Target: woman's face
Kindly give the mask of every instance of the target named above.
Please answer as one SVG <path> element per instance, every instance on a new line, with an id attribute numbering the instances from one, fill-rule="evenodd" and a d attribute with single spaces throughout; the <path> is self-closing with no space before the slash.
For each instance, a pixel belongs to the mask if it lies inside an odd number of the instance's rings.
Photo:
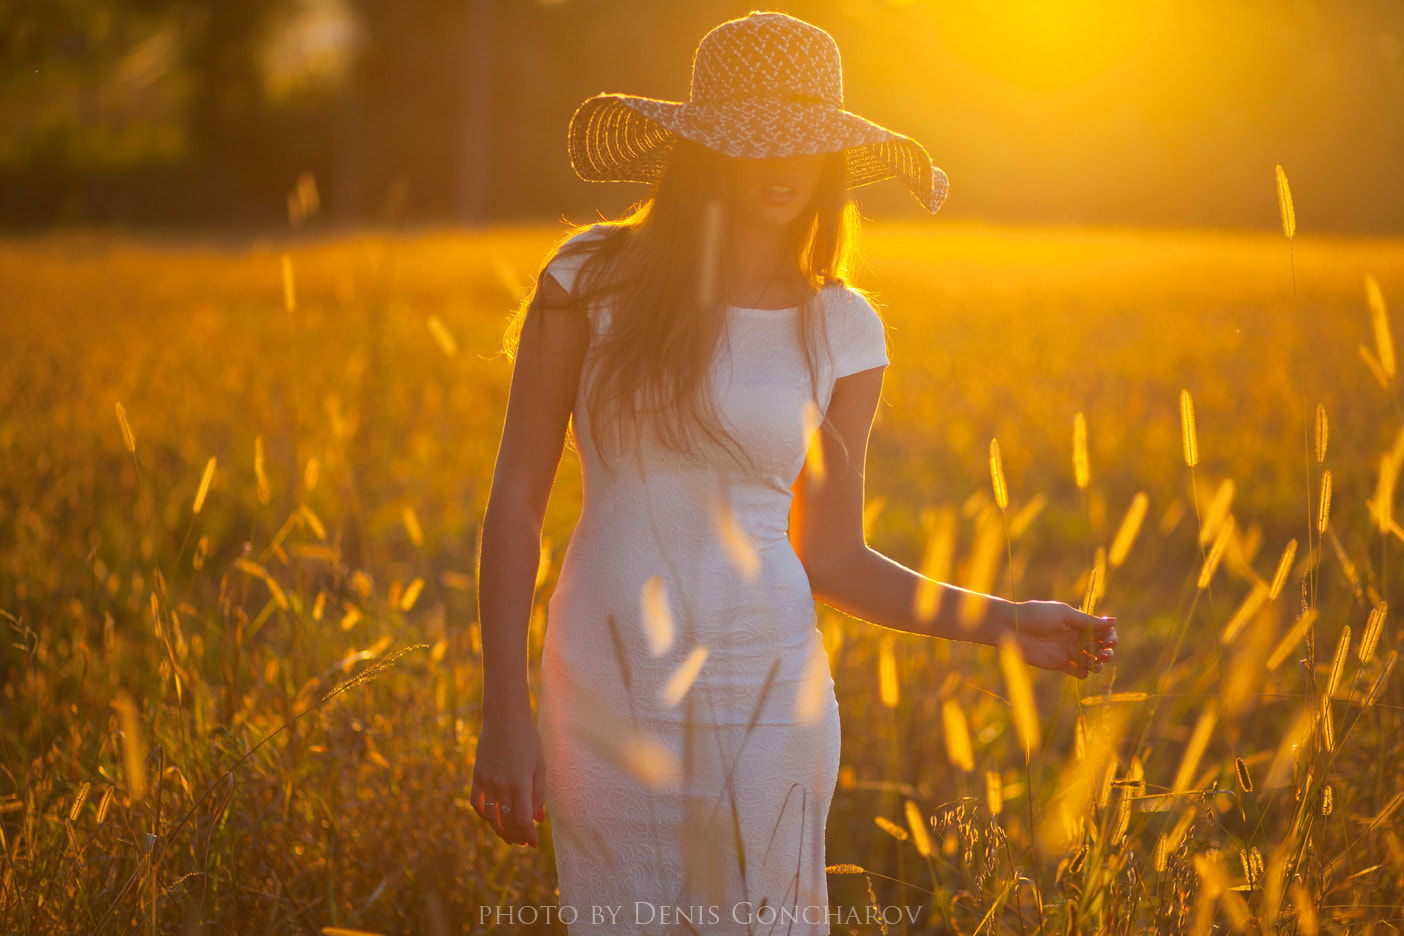
<path id="1" fill-rule="evenodd" d="M 829 154 L 802 155 L 761 158 L 729 158 L 734 206 L 739 220 L 760 226 L 782 228 L 795 220 L 807 206 L 814 192 Z"/>

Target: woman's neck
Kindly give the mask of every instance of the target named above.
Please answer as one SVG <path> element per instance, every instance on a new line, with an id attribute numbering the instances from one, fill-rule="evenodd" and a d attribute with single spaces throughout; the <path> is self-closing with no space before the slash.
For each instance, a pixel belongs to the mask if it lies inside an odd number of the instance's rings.
<path id="1" fill-rule="evenodd" d="M 739 224 L 734 228 L 727 266 L 728 274 L 723 290 L 723 301 L 732 305 L 769 308 L 792 304 L 799 284 L 796 270 L 783 229 Z"/>

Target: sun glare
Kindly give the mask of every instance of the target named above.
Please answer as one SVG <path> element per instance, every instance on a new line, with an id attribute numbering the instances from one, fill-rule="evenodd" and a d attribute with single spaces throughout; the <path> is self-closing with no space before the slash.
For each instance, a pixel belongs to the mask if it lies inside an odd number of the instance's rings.
<path id="1" fill-rule="evenodd" d="M 950 52 L 977 69 L 1021 87 L 1046 89 L 1070 87 L 1098 78 L 1132 57 L 1152 36 L 1160 3 L 1122 3 L 1106 0 L 985 0 L 966 4 L 952 4 L 943 14 L 942 35 Z"/>

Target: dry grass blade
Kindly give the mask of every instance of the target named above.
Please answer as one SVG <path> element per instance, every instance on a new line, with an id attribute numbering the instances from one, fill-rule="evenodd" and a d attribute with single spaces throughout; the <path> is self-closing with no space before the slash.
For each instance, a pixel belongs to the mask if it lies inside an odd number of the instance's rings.
<path id="1" fill-rule="evenodd" d="M 135 438 L 127 418 L 126 411 L 122 404 L 119 401 L 116 405 L 116 413 L 120 428 L 122 433 L 125 446 L 130 453 L 134 453 L 135 449 Z"/>
<path id="2" fill-rule="evenodd" d="M 723 549 L 744 580 L 748 582 L 758 581 L 761 571 L 761 559 L 750 539 L 735 516 L 727 499 L 719 495 L 714 502 L 714 517 Z"/>
<path id="3" fill-rule="evenodd" d="M 985 774 L 986 782 L 986 800 L 991 813 L 996 816 L 1002 812 L 1003 800 L 1003 783 L 999 771 L 988 770 Z"/>
<path id="4" fill-rule="evenodd" d="M 801 724 L 808 724 L 818 719 L 822 714 L 831 689 L 831 676 L 828 659 L 822 640 L 816 640 L 806 663 L 805 672 L 795 698 L 795 717 Z"/>
<path id="5" fill-rule="evenodd" d="M 974 770 L 973 751 L 967 720 L 964 711 L 955 699 L 946 699 L 942 705 L 943 731 L 948 758 L 952 764 L 967 772 Z"/>
<path id="6" fill-rule="evenodd" d="M 1088 453 L 1087 430 L 1084 414 L 1080 411 L 1075 416 L 1073 438 L 1073 460 L 1076 486 L 1080 489 L 1086 489 L 1090 480 L 1090 465 Z"/>
<path id="7" fill-rule="evenodd" d="M 1328 421 L 1324 404 L 1318 403 L 1316 410 L 1316 424 L 1315 441 L 1316 459 L 1319 464 L 1323 463 L 1328 443 Z"/>
<path id="8" fill-rule="evenodd" d="M 1269 587 L 1259 582 L 1255 584 L 1230 620 L 1225 626 L 1221 639 L 1224 645 L 1231 644 L 1242 631 L 1245 626 L 1251 621 L 1266 604 L 1269 598 Z"/>
<path id="9" fill-rule="evenodd" d="M 1047 497 L 1042 493 L 1038 493 L 1024 504 L 1009 522 L 1008 529 L 1008 535 L 1011 540 L 1018 540 L 1044 508 L 1047 504 Z"/>
<path id="10" fill-rule="evenodd" d="M 927 532 L 927 541 L 920 568 L 922 579 L 918 584 L 915 594 L 915 612 L 920 621 L 929 621 L 935 618 L 940 592 L 940 583 L 949 579 L 954 554 L 957 523 L 957 515 L 953 508 L 946 506 L 938 510 L 929 508 L 923 512 L 922 523 Z"/>
<path id="11" fill-rule="evenodd" d="M 632 693 L 632 681 L 625 644 L 616 619 L 613 614 L 607 615 L 608 631 L 610 635 L 616 661 L 620 667 L 621 680 L 627 697 Z"/>
<path id="12" fill-rule="evenodd" d="M 897 671 L 894 652 L 891 638 L 884 635 L 879 644 L 879 679 L 880 697 L 883 705 L 890 709 L 896 708 L 899 700 L 899 693 Z"/>
<path id="13" fill-rule="evenodd" d="M 967 590 L 959 595 L 958 619 L 961 626 L 968 630 L 978 627 L 988 609 L 989 601 L 987 597 L 993 588 L 996 575 L 1005 553 L 1006 542 L 1001 522 L 1001 514 L 987 504 L 980 514 L 974 547 L 966 563 L 964 581 L 959 583 Z"/>
<path id="14" fill-rule="evenodd" d="M 401 597 L 398 608 L 402 611 L 407 611 L 411 610 L 422 591 L 425 583 L 423 577 L 416 577 L 406 589 Z"/>
<path id="15" fill-rule="evenodd" d="M 815 401 L 810 399 L 805 402 L 802 418 L 802 429 L 807 452 L 805 465 L 813 483 L 822 483 L 826 476 L 826 467 L 822 442 L 822 431 L 823 415 Z"/>
<path id="16" fill-rule="evenodd" d="M 999 446 L 996 438 L 992 439 L 990 445 L 989 460 L 993 491 L 996 503 L 1001 511 L 1006 509 L 1008 502 L 1007 486 L 1005 480 Z"/>
<path id="17" fill-rule="evenodd" d="M 1079 610 L 1084 614 L 1092 614 L 1095 607 L 1095 596 L 1098 574 L 1098 569 L 1094 566 L 1088 573 L 1082 601 L 1081 601 Z"/>
<path id="18" fill-rule="evenodd" d="M 304 503 L 299 505 L 297 513 L 301 516 L 316 537 L 320 540 L 326 540 L 326 531 L 324 525 L 316 513 L 306 504 Z"/>
<path id="19" fill-rule="evenodd" d="M 287 598 L 281 587 L 271 574 L 261 564 L 242 557 L 234 559 L 233 566 L 246 573 L 262 580 L 268 588 L 274 600 L 280 608 L 287 610 L 290 606 Z"/>
<path id="20" fill-rule="evenodd" d="M 1391 650 L 1384 662 L 1379 673 L 1362 703 L 1362 709 L 1372 706 L 1377 699 L 1388 679 L 1397 661 L 1399 651 Z"/>
<path id="21" fill-rule="evenodd" d="M 1373 659 L 1387 614 L 1388 607 L 1387 602 L 1382 601 L 1370 612 L 1358 652 L 1358 658 L 1361 664 L 1367 664 Z"/>
<path id="22" fill-rule="evenodd" d="M 1095 705 L 1121 703 L 1143 702 L 1149 699 L 1149 693 L 1142 691 L 1130 691 L 1086 696 L 1080 700 L 1082 705 Z"/>
<path id="23" fill-rule="evenodd" d="M 1394 525 L 1392 505 L 1399 464 L 1388 452 L 1380 455 L 1380 468 L 1375 497 L 1371 506 L 1378 530 L 1387 535 Z"/>
<path id="24" fill-rule="evenodd" d="M 265 473 L 264 447 L 261 435 L 255 437 L 255 449 L 254 466 L 256 482 L 256 494 L 260 503 L 266 505 L 270 502 L 271 492 L 268 480 Z"/>
<path id="25" fill-rule="evenodd" d="M 1391 382 L 1396 375 L 1396 360 L 1384 297 L 1377 281 L 1372 274 L 1365 273 L 1365 287 L 1375 335 L 1380 369 Z"/>
<path id="26" fill-rule="evenodd" d="M 1297 546 L 1297 540 L 1293 539 L 1288 542 L 1280 558 L 1268 595 L 1269 600 L 1275 600 L 1281 592 L 1293 563 Z"/>
<path id="27" fill-rule="evenodd" d="M 331 690 L 310 708 L 298 714 L 297 718 L 324 704 L 333 698 L 357 686 L 373 681 L 391 668 L 396 661 L 406 654 L 414 650 L 428 648 L 428 644 L 421 643 L 406 646 L 378 659 L 360 673 L 343 681 Z"/>
<path id="28" fill-rule="evenodd" d="M 1315 902 L 1306 886 L 1300 880 L 1295 880 L 1290 883 L 1289 891 L 1298 930 L 1304 936 L 1315 936 L 1318 932 L 1319 925 Z"/>
<path id="29" fill-rule="evenodd" d="M 431 313 L 426 319 L 426 325 L 436 344 L 446 356 L 453 357 L 458 349 L 457 343 L 451 331 L 439 316 Z"/>
<path id="30" fill-rule="evenodd" d="M 1323 751 L 1330 752 L 1335 749 L 1335 741 L 1333 717 L 1333 712 L 1329 695 L 1323 695 L 1321 702 L 1319 717 L 1319 726 Z"/>
<path id="31" fill-rule="evenodd" d="M 416 513 L 411 506 L 407 505 L 402 510 L 402 521 L 408 536 L 415 547 L 422 549 L 424 545 L 424 534 Z"/>
<path id="32" fill-rule="evenodd" d="M 698 299 L 699 305 L 706 309 L 719 301 L 719 270 L 722 254 L 724 210 L 720 200 L 713 198 L 708 200 L 703 209 L 699 256 Z"/>
<path id="33" fill-rule="evenodd" d="M 698 645 L 693 648 L 685 659 L 669 677 L 662 692 L 663 701 L 670 707 L 677 705 L 694 683 L 707 657 L 708 653 L 706 646 Z"/>
<path id="34" fill-rule="evenodd" d="M 1278 164 L 1275 171 L 1277 192 L 1284 235 L 1290 239 L 1294 237 L 1296 225 L 1294 207 L 1287 176 L 1282 166 Z"/>
<path id="35" fill-rule="evenodd" d="M 145 798 L 147 787 L 144 765 L 147 754 L 146 745 L 135 703 L 124 691 L 117 695 L 113 704 L 117 711 L 119 724 L 123 737 L 122 749 L 124 769 L 126 774 L 129 794 L 133 802 L 140 802 Z"/>
<path id="36" fill-rule="evenodd" d="M 1173 791 L 1186 791 L 1194 777 L 1203 754 L 1211 737 L 1218 713 L 1216 702 L 1211 702 L 1204 710 L 1197 721 L 1183 755 L 1172 785 Z"/>
<path id="37" fill-rule="evenodd" d="M 1039 748 L 1041 741 L 1040 727 L 1029 677 L 1012 635 L 1006 635 L 1000 644 L 999 651 L 1000 662 L 1009 692 L 1009 701 L 1015 726 L 1026 755 Z"/>
<path id="38" fill-rule="evenodd" d="M 1199 535 L 1199 542 L 1201 546 L 1209 544 L 1219 531 L 1222 524 L 1229 515 L 1236 491 L 1236 485 L 1232 478 L 1224 478 L 1216 490 L 1215 494 L 1204 514 Z"/>
<path id="39" fill-rule="evenodd" d="M 918 852 L 924 857 L 929 857 L 932 852 L 930 837 L 927 830 L 925 818 L 916 803 L 909 799 L 905 803 L 904 807 L 906 820 L 911 831 L 912 841 Z"/>
<path id="40" fill-rule="evenodd" d="M 880 828 L 899 841 L 906 841 L 909 837 L 908 832 L 900 826 L 888 819 L 882 816 L 874 816 L 874 822 Z"/>
<path id="41" fill-rule="evenodd" d="M 1108 564 L 1113 568 L 1118 568 L 1125 560 L 1138 535 L 1148 509 L 1149 501 L 1147 494 L 1143 491 L 1137 493 L 1132 500 L 1114 538 L 1108 557 Z"/>
<path id="42" fill-rule="evenodd" d="M 111 806 L 115 798 L 115 787 L 109 786 L 105 790 L 98 804 L 97 817 L 97 823 L 99 826 L 104 823 L 107 817 Z"/>
<path id="43" fill-rule="evenodd" d="M 284 305 L 285 311 L 290 313 L 296 311 L 296 301 L 292 261 L 289 254 L 281 253 L 281 267 Z"/>
<path id="44" fill-rule="evenodd" d="M 1381 365 L 1371 351 L 1362 343 L 1358 348 L 1358 353 L 1375 379 L 1382 389 L 1389 390 L 1390 380 L 1385 374 Z"/>
<path id="45" fill-rule="evenodd" d="M 1370 830 L 1377 828 L 1385 822 L 1404 802 L 1404 791 L 1400 791 L 1395 793 L 1392 797 L 1379 813 L 1368 821 L 1367 825 Z"/>
<path id="46" fill-rule="evenodd" d="M 1349 651 L 1351 632 L 1350 625 L 1345 625 L 1342 630 L 1333 658 L 1333 662 L 1325 693 L 1329 697 L 1335 693 L 1339 685 Z"/>
<path id="47" fill-rule="evenodd" d="M 1317 609 L 1309 608 L 1299 618 L 1295 624 L 1269 656 L 1265 664 L 1267 670 L 1272 671 L 1278 667 L 1301 641 L 1317 616 Z"/>
<path id="48" fill-rule="evenodd" d="M 1244 792 L 1252 792 L 1253 788 L 1252 780 L 1247 766 L 1242 757 L 1236 757 L 1235 762 L 1236 772 L 1240 788 Z"/>
<path id="49" fill-rule="evenodd" d="M 198 515 L 202 508 L 215 473 L 216 465 L 216 458 L 212 455 L 207 462 L 196 494 L 193 506 L 193 514 Z"/>
<path id="50" fill-rule="evenodd" d="M 1161 834 L 1157 839 L 1154 851 L 1153 866 L 1157 872 L 1164 873 L 1167 867 L 1168 851 L 1168 840 L 1165 834 Z"/>
<path id="51" fill-rule="evenodd" d="M 647 580 L 642 589 L 641 600 L 644 629 L 648 639 L 651 653 L 655 656 L 660 656 L 671 647 L 674 639 L 674 623 L 665 585 L 660 575 L 654 575 Z"/>
<path id="52" fill-rule="evenodd" d="M 1329 523 L 1332 489 L 1332 472 L 1327 468 L 1322 477 L 1317 526 L 1318 533 L 1324 533 Z"/>
<path id="53" fill-rule="evenodd" d="M 1230 514 L 1221 526 L 1217 536 L 1208 554 L 1197 582 L 1197 587 L 1202 590 L 1207 588 L 1219 566 L 1229 541 L 1234 534 L 1235 524 Z"/>
<path id="54" fill-rule="evenodd" d="M 70 808 L 68 816 L 70 822 L 76 822 L 79 816 L 89 794 L 91 787 L 90 782 L 85 782 L 80 785 L 75 795 L 74 801 Z"/>
<path id="55" fill-rule="evenodd" d="M 1089 573 L 1080 610 L 1085 614 L 1091 615 L 1095 614 L 1101 598 L 1105 592 L 1105 579 L 1106 557 L 1105 550 L 1099 546 L 1094 557 L 1094 563 Z"/>
<path id="56" fill-rule="evenodd" d="M 1182 428 L 1182 445 L 1184 458 L 1188 467 L 1193 468 L 1197 465 L 1198 457 L 1197 437 L 1193 401 L 1188 389 L 1182 389 L 1180 397 L 1180 404 Z"/>

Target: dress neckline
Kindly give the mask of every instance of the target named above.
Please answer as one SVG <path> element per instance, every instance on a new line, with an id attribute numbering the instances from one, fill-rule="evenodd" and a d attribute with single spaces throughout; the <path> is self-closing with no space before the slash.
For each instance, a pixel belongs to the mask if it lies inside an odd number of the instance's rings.
<path id="1" fill-rule="evenodd" d="M 752 307 L 743 307 L 731 305 L 726 305 L 728 310 L 739 312 L 760 314 L 765 315 L 775 315 L 796 312 L 799 310 L 799 306 L 795 306 L 775 309 L 763 309 Z"/>
<path id="2" fill-rule="evenodd" d="M 780 308 L 764 309 L 753 307 L 745 307 L 727 304 L 723 307 L 731 311 L 763 315 L 779 315 L 789 313 L 796 313 L 801 309 L 798 305 Z M 812 299 L 817 301 L 823 294 L 827 285 L 812 294 Z"/>

